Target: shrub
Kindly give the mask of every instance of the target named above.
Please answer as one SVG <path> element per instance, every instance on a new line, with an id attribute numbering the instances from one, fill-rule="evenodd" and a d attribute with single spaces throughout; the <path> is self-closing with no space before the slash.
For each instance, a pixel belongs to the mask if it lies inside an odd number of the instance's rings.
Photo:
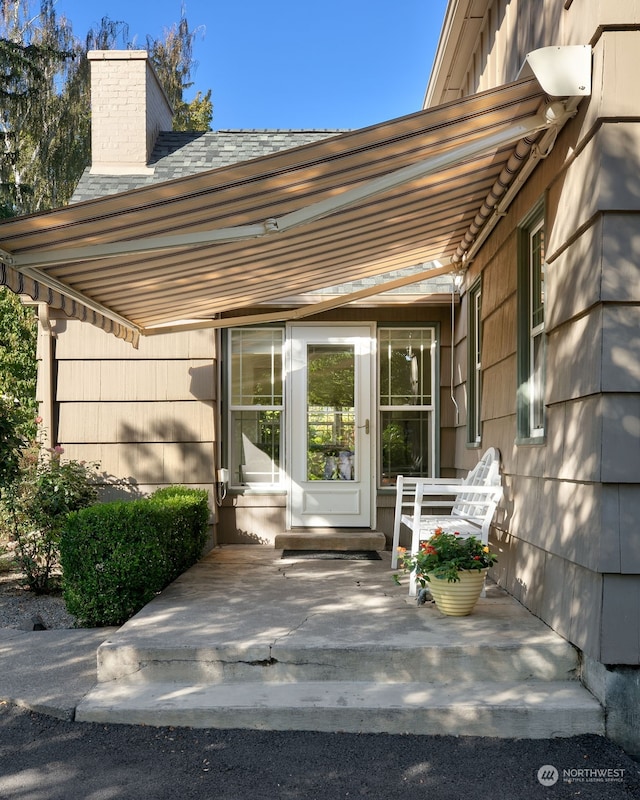
<path id="1" fill-rule="evenodd" d="M 206 491 L 169 487 L 158 491 L 147 499 L 100 504 L 69 515 L 61 539 L 60 548 L 63 571 L 64 597 L 67 608 L 81 623 L 89 626 L 120 625 L 138 611 L 166 586 L 200 558 L 206 539 L 209 514 Z"/>
<path id="2" fill-rule="evenodd" d="M 63 449 L 59 447 L 45 451 L 36 441 L 20 452 L 15 476 L 2 493 L 2 519 L 4 527 L 17 544 L 16 553 L 18 566 L 24 575 L 24 582 L 35 594 L 49 593 L 56 583 L 53 573 L 59 565 L 59 538 L 68 513 L 87 507 L 97 500 L 97 489 L 93 481 L 92 471 L 97 465 L 72 460 L 62 461 Z"/>
<path id="3" fill-rule="evenodd" d="M 19 469 L 21 451 L 25 447 L 26 442 L 20 433 L 21 416 L 19 407 L 10 397 L 0 396 L 0 495 L 16 479 Z"/>

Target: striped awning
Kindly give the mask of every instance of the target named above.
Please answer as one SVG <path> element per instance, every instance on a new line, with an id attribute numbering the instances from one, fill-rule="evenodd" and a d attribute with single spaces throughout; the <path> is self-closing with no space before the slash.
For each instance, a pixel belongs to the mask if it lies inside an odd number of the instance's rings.
<path id="1" fill-rule="evenodd" d="M 188 319 L 204 325 L 229 313 L 326 287 L 436 260 L 452 270 L 471 244 L 543 132 L 561 126 L 569 115 L 549 111 L 549 100 L 535 78 L 529 78 L 421 112 L 261 158 L 36 215 L 12 219 L 0 223 L 0 282 L 131 340 Z"/>

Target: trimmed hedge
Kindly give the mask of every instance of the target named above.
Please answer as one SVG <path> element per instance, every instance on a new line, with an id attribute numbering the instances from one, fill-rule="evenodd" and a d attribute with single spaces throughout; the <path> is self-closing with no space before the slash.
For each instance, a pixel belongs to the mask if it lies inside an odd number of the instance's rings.
<path id="1" fill-rule="evenodd" d="M 123 624 L 180 574 L 200 559 L 206 541 L 209 515 L 206 491 L 180 487 L 168 487 L 157 491 L 147 499 L 104 503 L 69 514 L 60 541 L 60 555 L 63 573 L 64 599 L 68 610 L 84 625 L 92 627 Z"/>

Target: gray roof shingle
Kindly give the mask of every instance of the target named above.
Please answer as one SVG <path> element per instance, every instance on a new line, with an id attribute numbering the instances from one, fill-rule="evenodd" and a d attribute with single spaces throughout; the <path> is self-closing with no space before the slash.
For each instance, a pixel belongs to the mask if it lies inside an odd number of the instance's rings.
<path id="1" fill-rule="evenodd" d="M 107 175 L 91 174 L 90 167 L 86 169 L 79 181 L 70 203 L 89 200 L 154 184 L 245 161 L 314 142 L 345 132 L 341 130 L 225 130 L 201 133 L 193 132 L 160 132 L 148 165 L 154 169 L 153 175 Z"/>

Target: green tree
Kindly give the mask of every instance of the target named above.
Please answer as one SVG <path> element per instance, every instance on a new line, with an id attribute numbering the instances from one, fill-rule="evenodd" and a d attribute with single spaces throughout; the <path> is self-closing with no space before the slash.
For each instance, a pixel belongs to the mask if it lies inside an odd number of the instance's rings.
<path id="1" fill-rule="evenodd" d="M 61 533 L 69 513 L 91 505 L 97 498 L 97 489 L 92 475 L 98 464 L 87 464 L 73 460 L 63 462 L 61 458 L 63 450 L 59 446 L 52 451 L 44 451 L 37 442 L 21 450 L 18 475 L 3 492 L 2 502 L 0 506 L 0 522 L 17 545 L 17 560 L 29 589 L 39 594 L 49 592 L 54 587 L 53 578 L 59 562 L 59 542 Z"/>
<path id="2" fill-rule="evenodd" d="M 213 114 L 213 105 L 211 99 L 211 90 L 209 89 L 204 95 L 199 91 L 193 100 L 187 104 L 181 101 L 174 115 L 173 129 L 177 131 L 201 131 L 205 132 L 211 130 L 211 122 Z"/>
<path id="3" fill-rule="evenodd" d="M 0 397 L 5 399 L 0 408 L 0 425 L 2 429 L 0 436 L 0 463 L 5 465 L 6 469 L 0 468 L 0 491 L 10 473 L 10 465 L 15 465 L 15 453 L 16 443 L 32 439 L 36 431 L 35 419 L 37 414 L 36 391 L 37 368 L 36 361 L 36 346 L 37 324 L 34 309 L 22 305 L 18 297 L 5 287 L 0 287 Z"/>
<path id="4" fill-rule="evenodd" d="M 79 179 L 90 159 L 90 72 L 86 56 L 88 49 L 132 48 L 127 23 L 103 17 L 98 28 L 88 31 L 83 44 L 74 36 L 71 25 L 65 18 L 56 16 L 53 0 L 40 0 L 39 9 L 34 12 L 32 0 L 0 0 L 0 217 L 24 214 L 62 206 L 68 202 Z M 209 130 L 212 115 L 211 92 L 200 93 L 188 104 L 183 99 L 183 93 L 193 85 L 190 77 L 197 64 L 192 57 L 195 34 L 184 15 L 179 23 L 165 30 L 163 39 L 147 38 L 147 46 L 153 63 L 175 111 L 175 130 Z"/>
<path id="5" fill-rule="evenodd" d="M 63 204 L 67 199 L 87 158 L 87 153 L 82 132 L 75 123 L 79 109 L 72 89 L 80 52 L 66 19 L 58 20 L 51 0 L 41 0 L 39 12 L 32 12 L 29 0 L 5 0 L 0 7 L 0 90 L 3 102 L 0 118 L 0 135 L 2 143 L 2 162 L 0 178 L 0 204 L 3 216 L 33 212 Z"/>
<path id="6" fill-rule="evenodd" d="M 86 35 L 84 52 L 91 50 L 105 50 L 121 48 L 124 49 L 130 49 L 132 45 L 129 36 L 129 29 L 127 23 L 123 21 L 112 20 L 107 16 L 103 16 L 97 29 L 91 28 Z M 87 83 L 89 78 L 87 71 Z"/>
<path id="7" fill-rule="evenodd" d="M 25 444 L 24 440 L 19 436 L 19 428 L 21 420 L 19 409 L 11 398 L 0 395 L 0 499 L 15 479 L 19 470 L 21 452 Z M 2 538 L 0 535 L 0 545 Z"/>
<path id="8" fill-rule="evenodd" d="M 90 77 L 87 50 L 132 47 L 127 24 L 104 17 L 96 28 L 88 31 L 83 45 L 74 37 L 69 21 L 56 16 L 53 0 L 41 0 L 37 11 L 32 11 L 32 0 L 0 0 L 0 217 L 14 216 L 63 205 L 68 202 L 79 179 L 90 158 Z M 0 392 L 18 403 L 19 437 L 33 435 L 33 420 L 36 414 L 35 395 L 36 370 L 35 351 L 36 322 L 33 309 L 24 309 L 12 292 L 2 289 L 0 293 Z M 177 114 L 176 129 L 208 130 L 212 112 L 210 93 L 200 94 L 188 105 L 182 99 L 183 91 L 191 87 L 190 76 L 196 65 L 193 59 L 194 34 L 184 15 L 179 24 L 165 31 L 165 39 L 147 41 L 152 60 Z"/>
<path id="9" fill-rule="evenodd" d="M 200 91 L 190 103 L 186 103 L 183 98 L 184 92 L 193 86 L 191 75 L 197 65 L 193 57 L 193 45 L 198 32 L 190 29 L 184 13 L 180 22 L 165 30 L 163 39 L 154 39 L 147 36 L 147 48 L 161 83 L 174 110 L 174 131 L 209 131 L 213 111 L 210 89 L 203 95 Z"/>

